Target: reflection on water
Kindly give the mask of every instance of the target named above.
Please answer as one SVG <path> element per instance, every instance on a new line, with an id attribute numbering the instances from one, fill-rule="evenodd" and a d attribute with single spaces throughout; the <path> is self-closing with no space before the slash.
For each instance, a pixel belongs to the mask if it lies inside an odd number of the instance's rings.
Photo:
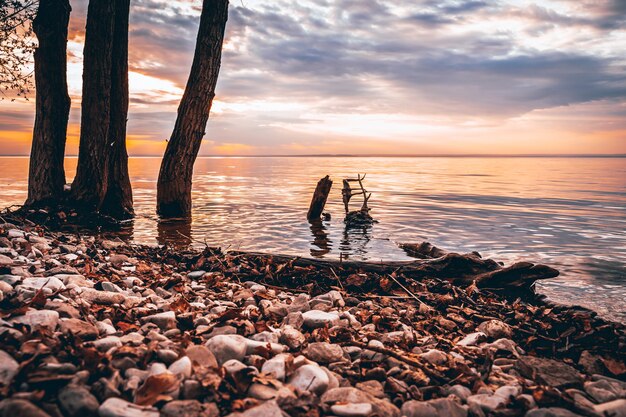
<path id="1" fill-rule="evenodd" d="M 207 244 L 224 248 L 276 252 L 307 256 L 378 260 L 397 260 L 408 259 L 396 242 L 417 242 L 425 240 L 448 250 L 463 252 L 477 251 L 506 262 L 523 259 L 546 263 L 560 269 L 563 275 L 540 285 L 541 289 L 556 300 L 587 305 L 609 316 L 626 319 L 626 195 L 626 158 L 337 158 L 200 158 L 195 166 L 192 222 L 158 222 L 154 214 L 159 158 L 131 158 L 129 162 L 137 216 L 126 236 L 139 243 Z M 319 178 L 328 174 L 334 179 L 352 177 L 357 173 L 367 173 L 368 190 L 372 192 L 371 213 L 379 222 L 365 229 L 345 230 L 339 182 L 332 189 L 326 209 L 333 219 L 313 226 L 306 221 L 306 214 L 312 193 Z M 0 158 L 0 207 L 22 203 L 26 197 L 28 158 Z M 75 173 L 76 158 L 68 158 L 65 169 L 69 178 Z"/>

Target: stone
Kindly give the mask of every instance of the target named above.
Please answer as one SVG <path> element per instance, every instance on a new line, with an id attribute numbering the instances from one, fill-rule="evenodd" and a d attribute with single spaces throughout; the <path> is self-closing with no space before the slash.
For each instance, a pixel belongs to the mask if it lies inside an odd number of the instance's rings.
<path id="1" fill-rule="evenodd" d="M 97 416 L 98 413 L 99 403 L 95 396 L 91 394 L 91 392 L 83 386 L 73 385 L 68 385 L 59 391 L 58 398 L 58 402 L 65 417 L 88 417 Z"/>
<path id="2" fill-rule="evenodd" d="M 250 408 L 243 412 L 237 412 L 229 414 L 227 417 L 284 417 L 283 413 L 281 409 L 275 400 L 271 400 L 263 403 L 257 406 Z"/>
<path id="3" fill-rule="evenodd" d="M 618 417 L 626 417 L 626 399 L 620 399 L 612 401 L 602 404 L 596 405 L 594 408 L 595 411 L 601 415 L 605 416 Z"/>
<path id="4" fill-rule="evenodd" d="M 208 340 L 205 345 L 214 355 L 219 366 L 229 360 L 234 359 L 241 361 L 245 357 L 247 349 L 246 340 L 243 336 L 237 335 L 217 335 Z"/>
<path id="5" fill-rule="evenodd" d="M 4 351 L 0 349 L 0 386 L 6 386 L 10 384 L 13 378 L 17 373 L 19 369 L 19 364 L 11 355 Z"/>
<path id="6" fill-rule="evenodd" d="M 343 359 L 343 351 L 341 346 L 325 342 L 315 342 L 309 344 L 307 348 L 303 351 L 303 355 L 309 359 L 315 362 L 327 364 L 340 361 Z"/>
<path id="7" fill-rule="evenodd" d="M 291 356 L 287 354 L 279 354 L 268 360 L 262 365 L 261 372 L 268 375 L 273 375 L 277 380 L 284 381 L 286 376 L 287 368 L 287 360 L 291 358 Z"/>
<path id="8" fill-rule="evenodd" d="M 320 396 L 327 389 L 330 381 L 328 375 L 319 366 L 312 364 L 306 364 L 296 369 L 289 379 L 287 384 L 303 392 L 310 391 Z"/>
<path id="9" fill-rule="evenodd" d="M 356 388 L 350 387 L 339 387 L 330 389 L 320 397 L 322 402 L 330 405 L 350 403 L 369 403 L 372 405 L 374 413 L 380 417 L 400 417 L 400 410 L 395 406 L 386 400 L 381 400 L 370 395 Z"/>
<path id="10" fill-rule="evenodd" d="M 160 415 L 159 411 L 152 407 L 146 407 L 137 405 L 124 400 L 120 398 L 112 397 L 103 402 L 98 409 L 99 417 L 159 417 Z"/>
<path id="11" fill-rule="evenodd" d="M 471 333 L 467 335 L 462 339 L 455 344 L 458 346 L 475 346 L 482 342 L 483 342 L 487 340 L 487 336 L 485 333 L 481 332 L 474 332 L 476 333 Z"/>
<path id="12" fill-rule="evenodd" d="M 0 254 L 0 266 L 11 266 L 13 263 L 13 259 L 5 255 Z"/>
<path id="13" fill-rule="evenodd" d="M 579 359 L 579 364 L 589 375 L 596 374 L 601 374 L 605 372 L 605 368 L 602 362 L 601 356 L 595 355 L 588 351 L 583 351 Z"/>
<path id="14" fill-rule="evenodd" d="M 14 324 L 21 324 L 28 325 L 31 330 L 40 327 L 44 327 L 50 330 L 55 330 L 59 321 L 59 314 L 57 311 L 49 310 L 33 310 L 31 309 L 22 316 L 18 316 L 11 319 L 10 322 Z"/>
<path id="15" fill-rule="evenodd" d="M 65 289 L 64 283 L 59 279 L 54 276 L 49 277 L 41 277 L 25 278 L 20 282 L 20 286 L 24 287 L 38 290 L 44 288 L 49 289 L 52 291 L 57 291 Z"/>
<path id="16" fill-rule="evenodd" d="M 470 407 L 474 406 L 480 407 L 485 413 L 489 413 L 506 404 L 508 400 L 500 396 L 493 395 L 487 394 L 477 394 L 471 396 L 467 398 L 467 403 Z"/>
<path id="17" fill-rule="evenodd" d="M 99 334 L 98 329 L 93 325 L 89 323 L 79 319 L 71 318 L 65 318 L 60 320 L 59 327 L 62 332 L 85 341 L 92 340 L 96 339 Z"/>
<path id="18" fill-rule="evenodd" d="M 99 350 L 105 352 L 113 348 L 122 346 L 122 343 L 119 337 L 115 336 L 108 336 L 101 339 L 99 339 L 93 342 L 94 347 Z"/>
<path id="19" fill-rule="evenodd" d="M 319 310 L 310 310 L 302 313 L 303 321 L 303 325 L 311 329 L 320 328 L 320 327 L 329 326 L 329 327 L 338 323 L 339 321 L 339 315 L 336 313 L 326 312 Z"/>
<path id="20" fill-rule="evenodd" d="M 214 355 L 206 346 L 200 345 L 192 345 L 186 348 L 185 354 L 191 360 L 192 364 L 196 364 L 204 367 L 213 368 L 218 368 L 217 360 Z"/>
<path id="21" fill-rule="evenodd" d="M 546 408 L 535 409 L 528 411 L 525 415 L 525 417 L 581 417 L 581 415 L 572 412 L 566 409 L 554 407 Z"/>
<path id="22" fill-rule="evenodd" d="M 161 417 L 219 417 L 219 409 L 215 403 L 201 403 L 196 400 L 176 400 L 167 403 L 160 409 Z"/>
<path id="23" fill-rule="evenodd" d="M 337 416 L 348 417 L 365 417 L 370 416 L 373 412 L 373 406 L 369 403 L 349 403 L 347 404 L 336 404 L 331 407 L 331 412 Z"/>
<path id="24" fill-rule="evenodd" d="M 507 400 L 507 401 L 512 397 L 516 397 L 522 393 L 522 390 L 520 386 L 514 385 L 506 385 L 499 387 L 494 393 L 494 395 L 501 397 Z"/>
<path id="25" fill-rule="evenodd" d="M 502 321 L 494 319 L 482 322 L 477 328 L 477 331 L 482 332 L 488 337 L 492 339 L 508 338 L 512 338 L 512 331 L 510 326 Z"/>
<path id="26" fill-rule="evenodd" d="M 246 346 L 246 354 L 251 355 L 249 354 L 254 354 L 258 352 L 258 350 L 264 351 L 269 348 L 272 353 L 276 354 L 281 353 L 285 350 L 284 346 L 279 344 L 273 343 L 262 342 L 250 339 L 244 339 Z"/>
<path id="27" fill-rule="evenodd" d="M 279 341 L 287 345 L 290 349 L 297 350 L 306 342 L 306 338 L 302 332 L 295 328 L 289 325 L 285 325 L 281 332 L 281 335 Z"/>
<path id="28" fill-rule="evenodd" d="M 21 399 L 16 399 L 11 398 L 0 401 L 0 417 L 50 417 L 50 415 L 33 404 L 29 401 Z"/>
<path id="29" fill-rule="evenodd" d="M 202 270 L 197 270 L 199 271 L 194 271 L 190 272 L 187 274 L 187 278 L 191 280 L 196 280 L 202 278 L 206 273 L 206 271 Z"/>
<path id="30" fill-rule="evenodd" d="M 619 398 L 623 395 L 626 396 L 626 391 L 623 390 L 606 380 L 601 379 L 596 381 L 589 381 L 584 383 L 584 389 L 595 401 L 599 403 L 603 403 L 615 400 Z"/>
<path id="31" fill-rule="evenodd" d="M 294 298 L 291 304 L 286 307 L 289 313 L 294 312 L 301 312 L 303 313 L 310 310 L 309 299 L 308 294 L 300 294 Z"/>
<path id="32" fill-rule="evenodd" d="M 464 402 L 466 402 L 468 397 L 472 395 L 472 393 L 470 389 L 462 385 L 458 384 L 457 384 L 450 387 L 446 390 L 447 395 L 454 395 L 460 399 Z"/>
<path id="33" fill-rule="evenodd" d="M 84 288 L 80 295 L 82 299 L 90 303 L 95 304 L 107 305 L 120 304 L 124 302 L 125 298 L 123 294 L 115 292 L 105 291 L 99 291 L 94 289 Z"/>
<path id="34" fill-rule="evenodd" d="M 186 378 L 190 377 L 192 373 L 192 363 L 189 357 L 184 356 L 173 363 L 172 363 L 167 370 L 173 374 L 182 376 Z"/>
<path id="35" fill-rule="evenodd" d="M 160 349 L 156 351 L 156 353 L 159 360 L 167 364 L 171 364 L 177 360 L 179 356 L 177 352 L 170 349 Z M 121 338 L 124 343 L 133 341 L 131 340 L 126 340 L 126 335 Z M 143 336 L 140 334 L 137 335 L 143 340 Z"/>
<path id="36" fill-rule="evenodd" d="M 552 386 L 558 388 L 568 388 L 572 387 L 577 388 L 582 386 L 582 379 L 579 373 L 572 367 L 560 361 L 549 359 L 530 356 L 523 356 L 518 359 L 517 364 L 517 368 L 524 377 L 531 379 L 541 384 Z"/>
<path id="37" fill-rule="evenodd" d="M 448 359 L 447 355 L 443 352 L 439 350 L 435 349 L 429 349 L 428 351 L 420 355 L 421 358 L 427 362 L 434 365 L 442 365 L 447 363 Z"/>
<path id="38" fill-rule="evenodd" d="M 467 406 L 463 406 L 456 401 L 450 398 L 442 398 L 428 401 L 428 403 L 437 410 L 439 416 L 454 417 L 468 417 L 468 411 L 466 407 Z"/>
<path id="39" fill-rule="evenodd" d="M 401 413 L 403 417 L 437 417 L 438 413 L 436 409 L 431 405 L 428 402 L 412 400 L 404 403 L 401 409 Z"/>
<path id="40" fill-rule="evenodd" d="M 177 322 L 175 313 L 172 311 L 165 312 L 159 313 L 145 317 L 144 320 L 147 322 L 156 324 L 162 330 L 166 330 L 173 329 L 177 327 Z"/>
<path id="41" fill-rule="evenodd" d="M 286 387 L 279 383 L 265 384 L 255 382 L 248 388 L 247 395 L 250 397 L 265 401 L 275 399 L 282 403 L 285 399 L 290 398 L 296 399 L 295 395 L 292 390 Z"/>

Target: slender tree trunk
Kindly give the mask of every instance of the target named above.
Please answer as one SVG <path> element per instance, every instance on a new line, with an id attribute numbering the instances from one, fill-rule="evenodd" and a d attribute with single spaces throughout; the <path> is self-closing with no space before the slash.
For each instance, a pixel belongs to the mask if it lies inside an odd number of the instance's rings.
<path id="1" fill-rule="evenodd" d="M 33 23 L 33 28 L 40 44 L 34 53 L 35 65 L 36 100 L 36 112 L 30 160 L 27 205 L 42 206 L 56 204 L 62 196 L 65 183 L 64 154 L 70 105 L 66 76 L 66 55 L 69 17 L 71 8 L 68 0 L 40 0 L 37 15 Z"/>
<path id="2" fill-rule="evenodd" d="M 213 99 L 221 61 L 221 53 L 228 12 L 228 0 L 204 0 L 193 63 L 184 94 L 178 108 L 178 114 L 174 129 L 166 149 L 159 174 L 157 194 L 157 212 L 164 217 L 180 217 L 189 216 L 191 209 L 191 193 L 193 168 L 205 131 Z"/>
<path id="3" fill-rule="evenodd" d="M 113 29 L 115 2 L 108 0 L 89 0 L 84 50 L 81 125 L 78 166 L 75 179 L 72 185 L 72 193 L 73 203 L 80 209 L 87 211 L 98 211 L 106 195 L 109 176 L 109 159 L 112 152 L 109 140 L 111 84 Z"/>
<path id="4" fill-rule="evenodd" d="M 115 15 L 113 35 L 112 56 L 111 89 L 110 124 L 109 128 L 108 141 L 111 147 L 111 152 L 109 161 L 108 186 L 101 211 L 116 218 L 129 218 L 133 216 L 133 208 L 132 189 L 128 172 L 128 156 L 126 146 L 126 130 L 129 101 L 128 76 L 128 46 L 129 12 L 130 0 L 113 0 L 115 4 Z"/>

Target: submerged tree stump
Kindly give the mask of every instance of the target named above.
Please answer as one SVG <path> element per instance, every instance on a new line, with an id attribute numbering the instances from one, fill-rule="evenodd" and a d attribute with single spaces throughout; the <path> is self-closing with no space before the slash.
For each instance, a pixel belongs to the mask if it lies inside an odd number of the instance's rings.
<path id="1" fill-rule="evenodd" d="M 323 211 L 329 194 L 333 183 L 327 174 L 326 176 L 318 181 L 316 188 L 313 195 L 307 215 L 307 220 L 312 221 L 319 219 Z"/>

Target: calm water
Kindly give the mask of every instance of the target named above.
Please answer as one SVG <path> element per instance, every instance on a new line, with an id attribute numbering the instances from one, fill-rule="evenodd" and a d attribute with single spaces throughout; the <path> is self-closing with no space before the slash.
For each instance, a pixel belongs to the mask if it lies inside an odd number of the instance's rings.
<path id="1" fill-rule="evenodd" d="M 158 158 L 131 158 L 130 165 L 137 216 L 129 235 L 138 243 L 186 242 L 179 233 L 224 248 L 266 251 L 309 256 L 337 257 L 341 254 L 352 259 L 383 260 L 408 260 L 396 243 L 428 241 L 447 250 L 466 252 L 474 250 L 506 262 L 525 260 L 546 263 L 562 271 L 561 277 L 542 283 L 540 290 L 555 300 L 588 306 L 609 317 L 626 321 L 626 161 L 622 158 L 307 158 L 271 158 L 202 158 L 196 163 L 193 220 L 190 225 L 159 224 L 154 213 L 156 180 L 160 162 Z M 380 221 L 368 230 L 345 231 L 339 179 L 367 172 L 366 186 L 373 195 L 370 201 L 373 216 Z M 0 207 L 23 203 L 26 194 L 28 160 L 24 158 L 0 158 Z M 318 179 L 328 173 L 335 181 L 327 208 L 333 218 L 320 229 L 312 229 L 305 219 L 312 192 Z M 69 157 L 66 163 L 68 178 L 73 177 L 76 160 Z"/>

